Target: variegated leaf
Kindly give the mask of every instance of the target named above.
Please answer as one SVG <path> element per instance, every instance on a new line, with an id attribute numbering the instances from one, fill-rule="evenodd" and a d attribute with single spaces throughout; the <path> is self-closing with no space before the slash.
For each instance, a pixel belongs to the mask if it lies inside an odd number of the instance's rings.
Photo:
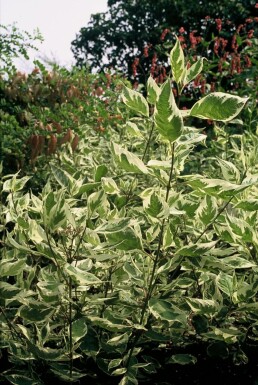
<path id="1" fill-rule="evenodd" d="M 179 40 L 177 39 L 176 43 L 170 53 L 170 60 L 173 77 L 176 83 L 179 83 L 184 73 L 185 65 L 184 53 Z"/>
<path id="2" fill-rule="evenodd" d="M 159 132 L 163 137 L 171 142 L 173 142 L 179 138 L 182 133 L 183 129 L 183 119 L 179 110 L 176 104 L 173 93 L 171 87 L 170 80 L 168 80 L 161 86 L 161 92 L 157 101 L 155 108 L 154 114 L 154 118 L 155 124 Z"/>
<path id="3" fill-rule="evenodd" d="M 236 166 L 231 162 L 222 159 L 218 159 L 217 161 L 221 169 L 223 176 L 226 180 L 234 183 L 238 183 L 240 180 L 240 173 Z"/>
<path id="4" fill-rule="evenodd" d="M 217 205 L 216 200 L 213 196 L 206 195 L 200 204 L 197 210 L 196 211 L 196 218 L 198 219 L 205 225 L 209 224 L 216 216 L 218 211 L 217 209 Z"/>
<path id="5" fill-rule="evenodd" d="M 140 93 L 129 88 L 125 86 L 124 87 L 122 97 L 123 102 L 131 109 L 144 116 L 148 117 L 149 115 L 149 108 L 148 104 L 146 100 L 141 93 Z"/>
<path id="6" fill-rule="evenodd" d="M 151 104 L 155 104 L 157 100 L 160 93 L 160 89 L 156 82 L 155 81 L 152 77 L 151 75 L 148 79 L 147 84 L 147 101 Z"/>
<path id="7" fill-rule="evenodd" d="M 203 68 L 203 64 L 204 58 L 199 58 L 195 63 L 191 65 L 191 67 L 186 70 L 185 73 L 183 80 L 183 86 L 187 85 L 189 83 L 196 78 L 197 75 L 201 73 Z"/>
<path id="8" fill-rule="evenodd" d="M 245 105 L 248 99 L 246 98 L 242 98 L 238 96 L 224 93 L 220 92 L 216 92 L 209 94 L 194 104 L 190 112 L 190 115 L 203 119 L 210 119 L 225 122 L 231 120 L 237 116 L 241 111 Z"/>
<path id="9" fill-rule="evenodd" d="M 113 153 L 115 162 L 117 163 L 117 165 L 126 171 L 131 172 L 142 173 L 147 174 L 148 170 L 140 158 L 139 158 L 134 154 L 130 152 L 121 146 L 115 143 L 111 143 L 111 149 Z"/>
<path id="10" fill-rule="evenodd" d="M 184 176 L 186 183 L 199 192 L 204 195 L 206 194 L 224 199 L 227 199 L 238 194 L 239 192 L 243 191 L 252 184 L 244 184 L 240 185 L 219 179 L 209 179 L 197 174 L 196 175 Z"/>

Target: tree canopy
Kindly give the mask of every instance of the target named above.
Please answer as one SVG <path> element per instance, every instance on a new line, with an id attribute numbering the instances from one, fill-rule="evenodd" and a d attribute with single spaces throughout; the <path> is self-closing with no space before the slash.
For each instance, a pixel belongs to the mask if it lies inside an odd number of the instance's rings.
<path id="1" fill-rule="evenodd" d="M 177 32 L 180 27 L 184 27 L 185 29 L 200 30 L 201 26 L 201 21 L 207 16 L 214 18 L 224 18 L 229 19 L 237 25 L 241 23 L 246 17 L 252 13 L 255 8 L 255 0 L 229 0 L 205 1 L 163 0 L 108 0 L 108 11 L 104 13 L 93 14 L 89 24 L 81 29 L 72 43 L 72 50 L 76 60 L 77 65 L 81 67 L 88 65 L 92 69 L 99 70 L 108 67 L 113 67 L 130 75 L 133 71 L 132 67 L 133 61 L 136 56 L 143 55 L 143 50 L 145 46 L 155 46 L 161 43 L 162 32 L 168 28 L 173 31 Z"/>

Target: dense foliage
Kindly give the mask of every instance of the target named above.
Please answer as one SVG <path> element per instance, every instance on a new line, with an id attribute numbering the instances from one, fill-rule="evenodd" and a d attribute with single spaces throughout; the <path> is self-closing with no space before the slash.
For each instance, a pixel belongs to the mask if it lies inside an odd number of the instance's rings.
<path id="1" fill-rule="evenodd" d="M 117 91 L 119 87 L 118 82 L 119 76 L 108 73 L 98 76 L 94 76 L 89 73 L 75 69 L 71 71 L 55 68 L 51 71 L 47 71 L 44 66 L 39 64 L 29 75 L 20 72 L 16 72 L 0 80 L 0 133 L 3 139 L 1 157 L 5 174 L 16 172 L 21 169 L 23 173 L 34 173 L 36 166 L 38 177 L 42 179 L 41 173 L 46 169 L 50 158 L 55 154 L 67 143 L 71 143 L 73 151 L 77 148 L 80 136 L 84 134 L 80 127 L 87 122 L 98 132 L 108 134 L 110 125 L 116 126 L 123 119 L 116 103 L 118 96 Z"/>
<path id="2" fill-rule="evenodd" d="M 141 67 L 147 78 L 153 58 L 146 55 L 146 50 L 156 51 L 157 47 L 165 44 L 164 38 L 169 30 L 176 35 L 182 27 L 190 36 L 195 33 L 207 42 L 212 40 L 214 36 L 219 35 L 215 21 L 230 20 L 232 28 L 228 28 L 228 33 L 233 36 L 237 27 L 246 22 L 246 18 L 258 16 L 258 10 L 255 6 L 255 0 L 229 1 L 225 0 L 213 1 L 181 1 L 165 0 L 159 1 L 147 0 L 135 1 L 117 0 L 108 0 L 108 12 L 92 15 L 89 25 L 82 28 L 72 43 L 72 49 L 79 67 L 89 66 L 93 69 L 102 69 L 106 67 L 113 67 L 126 73 L 129 78 L 134 72 L 132 67 L 135 57 L 139 58 Z M 167 61 L 164 49 L 163 48 L 158 57 L 159 62 Z M 208 29 L 204 27 L 207 16 L 213 20 L 215 25 L 210 25 Z M 141 82 L 145 79 L 141 76 Z"/>
<path id="3" fill-rule="evenodd" d="M 204 61 L 200 57 L 189 66 L 178 38 L 170 53 L 171 76 L 160 86 L 149 76 L 146 96 L 127 85 L 114 89 L 111 111 L 118 108 L 125 123 L 113 126 L 111 117 L 103 114 L 109 123 L 108 134 L 95 129 L 94 117 L 90 113 L 91 103 L 84 122 L 68 121 L 81 138 L 74 153 L 72 141 L 48 159 L 49 176 L 36 193 L 27 188 L 35 176 L 15 174 L 3 177 L 1 199 L 2 254 L 0 264 L 1 348 L 8 358 L 8 367 L 0 376 L 2 383 L 37 385 L 53 382 L 53 376 L 63 383 L 82 381 L 99 383 L 108 382 L 111 375 L 119 385 L 134 384 L 147 380 L 162 367 L 195 364 L 199 358 L 187 349 L 192 344 L 205 344 L 207 356 L 229 358 L 237 365 L 248 362 L 248 346 L 258 346 L 257 309 L 258 242 L 256 229 L 258 224 L 257 118 L 254 112 L 254 102 L 244 92 L 240 95 L 218 91 L 201 95 L 187 110 L 180 103 L 185 91 L 203 71 Z M 198 122 L 212 121 L 213 137 L 207 138 Z M 41 122 L 53 126 L 60 121 L 49 121 L 49 109 L 42 109 Z M 38 83 L 50 95 L 51 83 L 40 77 Z M 81 105 L 80 94 L 72 109 L 72 114 Z M 247 122 L 237 119 L 244 109 Z M 63 117 L 62 126 L 72 117 L 68 113 Z M 243 88 L 252 89 L 252 85 L 243 81 Z M 56 88 L 60 74 L 53 81 Z M 235 133 L 228 135 L 230 125 Z M 105 98 L 97 99 L 97 103 L 105 102 Z M 72 85 L 61 80 L 60 85 Z M 239 125 L 245 129 L 238 133 Z M 184 352 L 177 352 L 184 345 Z M 36 83 L 32 80 L 31 90 Z"/>

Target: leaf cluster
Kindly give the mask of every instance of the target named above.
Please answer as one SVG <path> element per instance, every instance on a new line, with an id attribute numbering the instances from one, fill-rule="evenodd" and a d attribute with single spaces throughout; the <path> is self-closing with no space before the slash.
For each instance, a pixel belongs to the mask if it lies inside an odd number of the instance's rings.
<path id="1" fill-rule="evenodd" d="M 247 98 L 221 93 L 212 93 L 202 98 L 186 113 L 178 105 L 173 92 L 171 78 L 159 87 L 150 76 L 148 83 L 147 98 L 124 84 L 121 98 L 126 107 L 125 116 L 127 120 L 122 128 L 112 130 L 112 140 L 99 134 L 86 124 L 80 127 L 84 134 L 75 153 L 68 148 L 50 161 L 51 174 L 37 195 L 26 187 L 32 177 L 16 174 L 4 177 L 2 183 L 2 211 L 1 215 L 2 249 L 0 264 L 1 348 L 7 350 L 12 366 L 1 374 L 1 379 L 17 385 L 21 383 L 36 384 L 46 383 L 51 375 L 64 382 L 73 383 L 84 377 L 86 381 L 93 380 L 100 371 L 106 380 L 110 376 L 118 377 L 120 384 L 136 384 L 142 379 L 147 379 L 160 368 L 161 363 L 186 365 L 195 363 L 199 359 L 191 354 L 176 354 L 172 348 L 199 342 L 207 343 L 207 354 L 211 356 L 230 357 L 237 363 L 248 360 L 245 350 L 248 344 L 257 344 L 258 241 L 257 236 L 257 180 L 257 137 L 251 132 L 234 136 L 227 141 L 228 150 L 224 151 L 223 135 L 228 121 L 235 118 L 248 103 Z M 171 66 L 180 91 L 201 72 L 201 65 L 187 68 L 181 45 L 177 43 L 170 54 Z M 205 152 L 205 136 L 198 128 L 188 125 L 192 118 L 216 120 L 218 140 L 216 144 L 211 143 L 214 154 L 209 158 Z M 203 146 L 204 156 L 196 156 L 200 171 L 196 174 L 191 158 L 196 145 Z"/>

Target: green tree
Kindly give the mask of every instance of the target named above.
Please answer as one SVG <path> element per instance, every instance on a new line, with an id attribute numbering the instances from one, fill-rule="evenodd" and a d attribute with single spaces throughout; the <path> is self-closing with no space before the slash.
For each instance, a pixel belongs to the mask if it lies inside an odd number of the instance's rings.
<path id="1" fill-rule="evenodd" d="M 237 2 L 233 0 L 203 1 L 163 0 L 108 0 L 108 12 L 104 13 L 100 13 L 92 15 L 91 20 L 88 26 L 82 28 L 76 38 L 72 43 L 72 50 L 77 61 L 77 65 L 82 67 L 89 64 L 91 68 L 100 70 L 106 67 L 114 67 L 119 70 L 124 71 L 130 76 L 134 73 L 134 58 L 141 55 L 144 58 L 144 47 L 156 47 L 161 41 L 162 33 L 168 29 L 176 31 L 182 26 L 189 31 L 189 28 L 200 30 L 201 26 L 201 20 L 208 15 L 213 18 L 226 17 L 236 24 L 241 23 L 255 8 L 255 0 L 241 0 Z M 148 68 L 150 60 L 143 60 L 142 66 Z"/>
<path id="2" fill-rule="evenodd" d="M 0 75 L 10 73 L 15 70 L 15 66 L 13 62 L 14 58 L 22 57 L 28 60 L 29 58 L 29 49 L 37 50 L 35 43 L 43 41 L 43 38 L 38 29 L 31 34 L 29 32 L 20 30 L 15 24 L 11 25 L 0 25 Z"/>

